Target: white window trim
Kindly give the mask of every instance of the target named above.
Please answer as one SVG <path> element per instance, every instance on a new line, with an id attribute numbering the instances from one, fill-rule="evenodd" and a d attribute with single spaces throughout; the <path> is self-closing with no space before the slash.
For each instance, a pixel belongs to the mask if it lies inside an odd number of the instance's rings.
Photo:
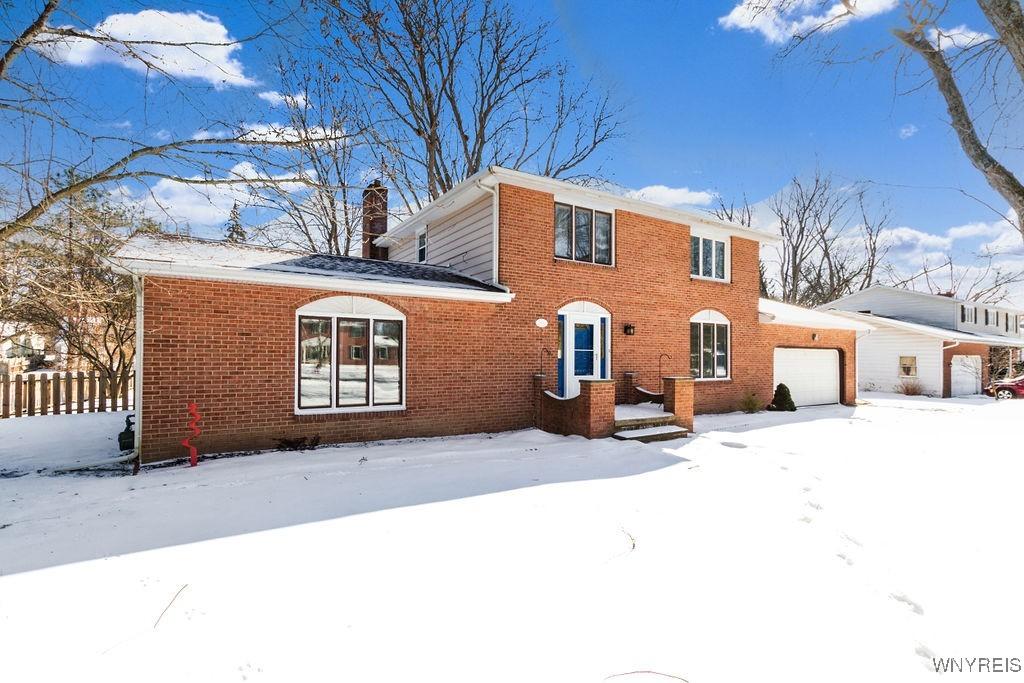
<path id="1" fill-rule="evenodd" d="M 597 213 L 603 213 L 609 215 L 611 219 L 611 236 L 610 245 L 611 259 L 610 263 L 601 263 L 594 260 L 589 261 L 576 259 L 572 257 L 553 255 L 556 261 L 575 263 L 608 268 L 614 268 L 616 264 L 616 213 L 614 208 L 577 202 L 567 199 L 560 199 L 557 195 L 554 201 L 555 205 L 560 204 L 568 206 L 572 209 L 570 225 L 571 244 L 570 249 L 575 255 L 575 213 L 577 209 L 590 211 L 592 215 L 591 226 L 592 245 L 591 243 L 592 258 L 596 258 L 596 219 L 592 216 Z M 554 205 L 552 209 L 552 228 L 554 231 Z"/>
<path id="2" fill-rule="evenodd" d="M 721 232 L 709 230 L 701 228 L 691 228 L 690 233 L 691 240 L 687 247 L 692 250 L 692 238 L 696 237 L 705 240 L 723 242 L 725 250 L 725 278 L 720 278 L 690 273 L 690 279 L 730 284 L 731 280 L 731 236 Z M 686 266 L 689 270 L 691 263 L 690 258 Z M 712 250 L 712 261 L 714 258 L 714 247 Z M 701 249 L 701 266 L 703 257 Z M 702 272 L 702 267 L 697 269 Z"/>
<path id="3" fill-rule="evenodd" d="M 293 382 L 293 409 L 295 415 L 337 414 L 402 411 L 406 409 L 407 385 L 407 335 L 408 323 L 405 316 L 398 311 L 388 312 L 382 309 L 392 308 L 376 300 L 341 296 L 332 297 L 308 304 L 296 310 L 294 319 L 293 356 L 294 375 Z M 375 356 L 373 349 L 373 322 L 377 320 L 393 320 L 402 322 L 401 355 L 401 400 L 400 404 L 373 405 L 373 388 L 372 365 L 369 365 L 368 398 L 370 405 L 358 406 L 336 406 L 337 381 L 336 376 L 337 336 L 337 318 L 364 319 L 368 321 L 370 356 Z M 299 380 L 300 364 L 298 354 L 299 321 L 301 317 L 323 317 L 331 319 L 331 360 L 330 397 L 331 407 L 299 408 Z M 359 312 L 360 307 L 371 307 L 365 312 Z"/>
<path id="4" fill-rule="evenodd" d="M 708 378 L 700 377 L 694 377 L 692 381 L 701 383 L 710 382 L 723 382 L 732 380 L 732 371 L 733 367 L 732 358 L 732 350 L 733 346 L 732 342 L 731 323 L 728 318 L 719 312 L 711 309 L 705 309 L 692 316 L 690 320 L 690 324 L 698 324 L 709 323 L 717 325 L 725 325 L 727 328 L 727 340 L 728 340 L 726 357 L 728 373 L 726 377 L 712 377 Z M 701 328 L 701 334 L 703 340 L 703 328 Z M 690 331 L 688 327 L 687 332 L 688 338 Z M 689 357 L 687 361 L 689 364 Z"/>
<path id="5" fill-rule="evenodd" d="M 414 240 L 414 246 L 416 254 L 417 263 L 427 263 L 429 256 L 429 240 L 427 236 L 427 226 L 423 226 L 416 231 Z M 423 238 L 423 244 L 422 248 L 423 254 L 423 259 L 420 258 L 420 239 Z"/>

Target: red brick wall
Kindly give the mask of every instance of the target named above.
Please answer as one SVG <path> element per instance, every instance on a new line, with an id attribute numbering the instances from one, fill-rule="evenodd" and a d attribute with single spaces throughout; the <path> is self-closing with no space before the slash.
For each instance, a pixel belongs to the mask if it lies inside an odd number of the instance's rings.
<path id="1" fill-rule="evenodd" d="M 856 397 L 854 332 L 813 330 L 758 323 L 759 278 L 757 241 L 733 237 L 731 243 L 731 283 L 690 279 L 690 234 L 688 226 L 625 211 L 615 212 L 615 267 L 572 262 L 554 258 L 553 195 L 514 186 L 500 185 L 499 206 L 501 224 L 499 278 L 517 297 L 508 314 L 512 329 L 526 334 L 521 339 L 538 338 L 553 352 L 557 347 L 557 326 L 553 324 L 541 332 L 532 326 L 535 319 L 543 316 L 554 323 L 557 310 L 571 301 L 588 300 L 601 305 L 612 313 L 612 378 L 616 380 L 619 402 L 628 402 L 629 384 L 624 372 L 638 372 L 637 386 L 658 391 L 661 376 L 689 374 L 689 318 L 708 307 L 725 315 L 731 322 L 732 380 L 700 381 L 695 383 L 695 413 L 734 411 L 743 395 L 753 391 L 767 403 L 773 394 L 773 349 L 777 346 L 838 348 L 844 359 L 844 401 L 852 402 Z M 544 369 L 550 391 L 556 389 L 557 373 L 553 358 Z M 622 330 L 626 322 L 636 325 L 635 336 L 626 336 Z M 659 370 L 659 355 L 667 352 L 672 359 L 663 359 Z M 813 332 L 819 333 L 819 341 L 810 339 Z"/>
<path id="2" fill-rule="evenodd" d="M 951 395 L 951 366 L 953 355 L 977 355 L 982 357 L 982 389 L 988 385 L 990 373 L 990 347 L 984 344 L 970 343 L 962 343 L 943 350 L 943 397 L 948 399 Z M 951 342 L 943 342 L 947 345 Z"/>
<path id="3" fill-rule="evenodd" d="M 535 383 L 538 410 L 536 426 L 549 432 L 567 435 L 580 435 L 589 438 L 601 438 L 610 436 L 614 432 L 615 418 L 615 388 L 611 380 L 582 380 L 580 384 L 580 392 L 576 397 L 567 399 L 556 398 L 543 391 L 540 381 Z"/>
<path id="4" fill-rule="evenodd" d="M 527 427 L 532 423 L 532 374 L 538 365 L 530 349 L 509 348 L 499 342 L 508 326 L 498 305 L 409 298 L 375 297 L 403 311 L 407 317 L 407 411 L 294 416 L 295 310 L 308 302 L 337 293 L 282 287 L 147 277 L 145 287 L 142 430 L 144 461 L 182 456 L 186 401 L 197 400 L 203 417 L 203 435 L 194 441 L 202 453 L 270 448 L 282 437 L 321 435 L 323 443 L 503 430 Z"/>
<path id="5" fill-rule="evenodd" d="M 696 413 L 735 410 L 744 393 L 754 390 L 767 404 L 772 392 L 774 346 L 840 347 L 844 355 L 845 402 L 856 398 L 854 333 L 819 330 L 820 340 L 811 341 L 812 331 L 758 323 L 758 244 L 752 240 L 732 238 L 732 284 L 689 279 L 689 227 L 624 211 L 616 212 L 615 267 L 567 262 L 553 258 L 553 195 L 502 184 L 500 190 L 499 279 L 517 295 L 511 304 L 484 304 L 401 297 L 375 297 L 403 311 L 407 317 L 406 411 L 308 416 L 294 416 L 295 309 L 315 299 L 344 293 L 283 287 L 159 278 L 146 278 L 142 424 L 144 460 L 181 456 L 186 402 L 196 399 L 204 416 L 204 434 L 196 440 L 202 453 L 271 448 L 277 439 L 319 435 L 324 443 L 516 429 L 533 425 L 533 373 L 546 372 L 548 389 L 556 389 L 557 310 L 567 303 L 587 299 L 611 311 L 612 366 L 618 401 L 626 402 L 630 387 L 623 372 L 636 371 L 638 386 L 658 390 L 660 377 L 689 373 L 689 318 L 701 309 L 714 308 L 731 320 L 732 381 L 696 382 L 694 404 Z M 539 330 L 533 322 L 542 316 L 553 324 Z M 623 334 L 626 322 L 637 326 L 634 337 Z"/>

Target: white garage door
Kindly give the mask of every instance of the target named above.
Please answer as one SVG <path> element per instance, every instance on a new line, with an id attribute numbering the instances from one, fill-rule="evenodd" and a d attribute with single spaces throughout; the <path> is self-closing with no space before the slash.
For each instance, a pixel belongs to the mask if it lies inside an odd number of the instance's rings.
<path id="1" fill-rule="evenodd" d="M 776 348 L 774 354 L 774 387 L 783 382 L 790 389 L 794 402 L 798 406 L 805 406 L 838 403 L 840 399 L 839 354 L 838 350 Z"/>
<path id="2" fill-rule="evenodd" d="M 951 365 L 951 396 L 958 396 L 981 394 L 982 376 L 982 357 L 975 355 L 953 355 Z"/>

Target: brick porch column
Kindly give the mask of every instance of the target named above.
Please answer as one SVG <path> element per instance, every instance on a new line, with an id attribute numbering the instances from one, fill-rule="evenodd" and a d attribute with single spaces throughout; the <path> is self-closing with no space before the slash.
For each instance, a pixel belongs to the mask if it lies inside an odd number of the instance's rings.
<path id="1" fill-rule="evenodd" d="M 627 371 L 623 373 L 626 385 L 626 403 L 633 404 L 638 403 L 638 398 L 636 394 L 636 387 L 639 373 L 632 371 Z"/>
<path id="2" fill-rule="evenodd" d="M 685 376 L 681 377 L 663 377 L 664 397 L 664 411 L 675 414 L 677 424 L 692 432 L 693 428 L 694 392 L 694 381 L 692 377 Z"/>
<path id="3" fill-rule="evenodd" d="M 614 433 L 615 425 L 615 381 L 610 379 L 596 380 L 586 380 L 580 379 L 580 393 L 573 408 L 575 427 L 574 432 L 591 439 L 608 437 Z"/>

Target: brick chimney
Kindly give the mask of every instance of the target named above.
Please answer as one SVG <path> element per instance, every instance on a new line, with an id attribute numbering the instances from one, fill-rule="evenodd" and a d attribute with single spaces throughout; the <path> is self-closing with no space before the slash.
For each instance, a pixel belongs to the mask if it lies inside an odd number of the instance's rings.
<path id="1" fill-rule="evenodd" d="M 388 219 L 387 209 L 388 203 L 388 191 L 379 180 L 375 180 L 362 192 L 362 258 L 388 260 L 388 248 L 375 246 L 372 241 L 378 236 L 386 232 Z"/>

